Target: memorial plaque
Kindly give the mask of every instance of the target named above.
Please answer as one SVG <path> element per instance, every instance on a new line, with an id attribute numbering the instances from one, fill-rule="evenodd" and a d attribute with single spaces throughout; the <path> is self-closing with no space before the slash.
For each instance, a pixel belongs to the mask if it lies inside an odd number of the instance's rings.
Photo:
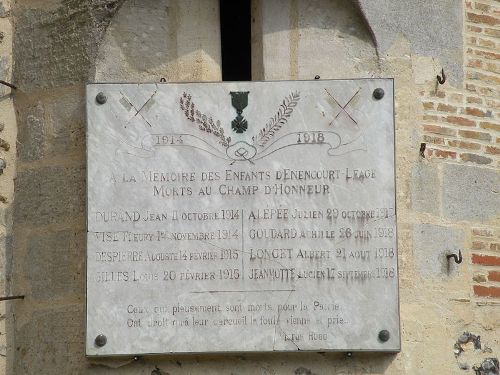
<path id="1" fill-rule="evenodd" d="M 87 86 L 88 140 L 87 334 L 86 349 L 89 356 L 177 353 L 301 351 L 400 351 L 395 191 L 393 81 L 389 79 L 350 80 L 171 84 L 91 84 Z"/>

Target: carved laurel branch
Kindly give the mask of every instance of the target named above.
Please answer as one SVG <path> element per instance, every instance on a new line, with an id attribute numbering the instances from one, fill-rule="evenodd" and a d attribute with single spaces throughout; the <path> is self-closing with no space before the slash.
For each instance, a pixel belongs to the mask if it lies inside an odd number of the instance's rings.
<path id="1" fill-rule="evenodd" d="M 257 136 L 252 137 L 253 143 L 258 145 L 263 148 L 267 142 L 280 130 L 282 126 L 286 124 L 294 109 L 297 105 L 300 98 L 300 92 L 296 91 L 289 94 L 282 102 L 277 112 L 274 116 L 270 118 L 264 128 L 262 128 Z"/>
<path id="2" fill-rule="evenodd" d="M 232 137 L 225 137 L 223 128 L 221 127 L 219 119 L 214 122 L 212 117 L 204 114 L 198 110 L 192 100 L 192 96 L 184 92 L 180 98 L 179 102 L 180 104 L 180 108 L 183 113 L 188 120 L 198 125 L 199 129 L 203 131 L 213 135 L 217 137 L 220 144 L 224 147 L 228 147 Z"/>

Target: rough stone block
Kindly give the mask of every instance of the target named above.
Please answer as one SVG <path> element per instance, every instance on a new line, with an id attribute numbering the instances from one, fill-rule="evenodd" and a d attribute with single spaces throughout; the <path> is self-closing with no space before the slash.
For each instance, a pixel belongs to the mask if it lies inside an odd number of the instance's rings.
<path id="1" fill-rule="evenodd" d="M 450 164 L 443 164 L 443 184 L 442 197 L 443 213 L 445 217 L 454 220 L 468 220 L 482 222 L 491 220 L 498 216 L 500 197 L 500 174 L 495 170 L 483 168 Z"/>
<path id="2" fill-rule="evenodd" d="M 389 0 L 359 0 L 363 12 L 376 38 L 379 51 L 384 53 L 390 48 L 397 36 L 403 34 L 410 40 L 412 51 L 418 54 L 437 58 L 446 68 L 446 74 L 451 82 L 455 85 L 463 80 L 462 56 L 463 44 L 463 6 L 461 0 L 422 0 L 418 1 L 408 0 L 393 1 Z M 422 27 L 422 20 L 426 20 L 425 27 Z"/>
<path id="3" fill-rule="evenodd" d="M 55 232 L 30 237 L 28 244 L 27 257 L 27 277 L 31 284 L 31 289 L 32 297 L 39 299 L 59 298 L 68 293 L 73 292 L 82 295 L 84 294 L 84 282 L 85 234 L 83 231 L 68 231 Z"/>
<path id="4" fill-rule="evenodd" d="M 46 167 L 19 173 L 15 184 L 16 194 L 14 213 L 14 219 L 16 223 L 22 223 L 36 225 L 42 225 L 66 222 L 73 218 L 82 218 L 85 214 L 85 167 Z"/>
<path id="5" fill-rule="evenodd" d="M 457 228 L 440 226 L 429 224 L 418 224 L 414 226 L 413 237 L 413 244 L 417 268 L 420 274 L 423 279 L 448 277 L 451 274 L 457 271 L 457 267 L 452 261 L 448 262 L 446 255 L 452 253 L 456 253 L 465 247 L 465 236 L 463 230 Z"/>
<path id="6" fill-rule="evenodd" d="M 84 326 L 85 318 L 83 306 L 66 306 L 56 309 L 35 311 L 29 321 L 16 329 L 15 335 L 16 341 L 13 360 L 15 374 L 36 375 L 72 374 L 77 375 L 85 373 L 84 344 Z"/>
<path id="7" fill-rule="evenodd" d="M 21 8 L 16 21 L 14 60 L 16 61 L 15 80 L 23 90 L 38 87 L 54 87 L 68 85 L 77 82 L 85 82 L 88 78 L 92 62 L 95 57 L 100 36 L 122 1 L 102 0 L 85 1 L 77 0 L 62 1 L 60 6 L 51 10 Z"/>
<path id="8" fill-rule="evenodd" d="M 440 186 L 438 170 L 436 165 L 421 162 L 414 165 L 412 172 L 411 191 L 412 208 L 418 212 L 430 213 L 438 217 L 440 208 Z"/>
<path id="9" fill-rule="evenodd" d="M 26 108 L 19 114 L 18 141 L 17 151 L 19 159 L 22 161 L 33 161 L 42 158 L 44 154 L 45 132 L 43 116 L 43 109 L 38 104 L 37 106 Z"/>

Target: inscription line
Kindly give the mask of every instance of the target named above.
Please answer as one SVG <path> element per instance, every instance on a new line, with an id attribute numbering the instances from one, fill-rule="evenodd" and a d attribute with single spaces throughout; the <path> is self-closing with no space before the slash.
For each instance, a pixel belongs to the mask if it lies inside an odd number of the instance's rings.
<path id="1" fill-rule="evenodd" d="M 219 290 L 199 291 L 195 291 L 189 292 L 193 294 L 214 293 L 250 293 L 271 292 L 294 292 L 297 290 L 293 289 L 265 289 L 263 290 Z"/>
<path id="2" fill-rule="evenodd" d="M 242 280 L 246 279 L 245 278 L 244 256 L 245 252 L 244 243 L 244 211 L 242 208 L 241 213 L 241 237 L 242 241 L 241 248 L 242 270 Z"/>

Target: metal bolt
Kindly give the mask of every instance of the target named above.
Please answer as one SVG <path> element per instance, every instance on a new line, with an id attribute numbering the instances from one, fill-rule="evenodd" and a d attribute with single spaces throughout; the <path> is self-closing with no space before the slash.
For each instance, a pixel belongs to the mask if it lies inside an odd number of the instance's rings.
<path id="1" fill-rule="evenodd" d="M 106 345 L 107 341 L 106 335 L 100 334 L 95 338 L 95 345 L 98 347 L 102 347 Z"/>
<path id="2" fill-rule="evenodd" d="M 390 335 L 389 331 L 385 330 L 381 330 L 378 335 L 379 340 L 382 342 L 387 342 L 389 340 L 390 336 Z"/>
<path id="3" fill-rule="evenodd" d="M 107 102 L 107 98 L 105 94 L 103 92 L 99 92 L 96 96 L 96 102 L 101 105 L 106 103 Z"/>
<path id="4" fill-rule="evenodd" d="M 317 80 L 321 79 L 320 78 L 319 74 L 318 76 L 317 74 L 314 79 Z"/>
<path id="5" fill-rule="evenodd" d="M 381 88 L 376 88 L 373 92 L 373 97 L 377 100 L 379 100 L 383 98 L 385 93 L 383 89 Z"/>
<path id="6" fill-rule="evenodd" d="M 352 352 L 347 352 L 346 355 L 348 357 L 352 357 Z"/>

